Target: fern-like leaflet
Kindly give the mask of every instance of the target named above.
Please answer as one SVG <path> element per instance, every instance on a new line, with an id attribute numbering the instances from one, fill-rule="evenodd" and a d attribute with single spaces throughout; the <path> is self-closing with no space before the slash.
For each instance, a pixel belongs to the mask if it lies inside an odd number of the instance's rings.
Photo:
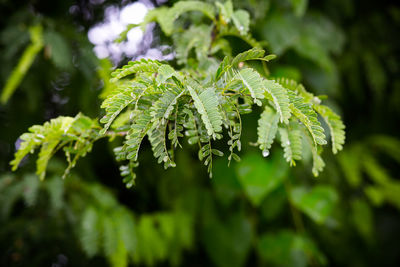
<path id="1" fill-rule="evenodd" d="M 131 61 L 126 65 L 122 68 L 118 69 L 111 73 L 112 80 L 115 81 L 117 80 L 138 72 L 153 72 L 151 73 L 157 72 L 157 71 L 161 65 L 161 63 L 155 60 L 150 60 L 142 59 L 138 61 Z"/>
<path id="2" fill-rule="evenodd" d="M 174 107 L 176 104 L 178 99 L 183 95 L 184 91 L 174 86 L 169 90 L 165 92 L 163 96 L 156 101 L 152 107 L 151 114 L 153 118 L 153 120 L 161 120 L 161 124 L 165 124 L 165 122 L 169 117 L 174 109 Z"/>
<path id="3" fill-rule="evenodd" d="M 258 121 L 258 126 L 257 130 L 258 134 L 258 141 L 259 147 L 262 152 L 263 156 L 265 157 L 269 155 L 269 149 L 270 149 L 276 135 L 278 127 L 279 115 L 275 113 L 272 109 L 267 106 L 266 106 L 259 120 Z"/>
<path id="4" fill-rule="evenodd" d="M 106 114 L 100 121 L 101 123 L 105 123 L 105 127 L 101 130 L 101 134 L 105 134 L 108 129 L 113 122 L 116 117 L 121 113 L 121 111 L 134 101 L 137 99 L 133 92 L 135 90 L 130 86 L 128 86 L 124 88 L 119 88 L 102 103 L 101 107 L 105 109 Z M 140 88 L 141 84 L 137 84 L 133 86 L 137 86 Z"/>
<path id="5" fill-rule="evenodd" d="M 293 115 L 306 127 L 312 138 L 314 146 L 320 145 L 324 145 L 327 143 L 325 139 L 324 129 L 321 126 L 320 122 L 318 121 L 316 112 L 313 110 L 312 105 L 304 101 L 304 99 L 300 96 L 296 95 L 296 93 L 288 90 L 289 97 L 291 101 L 290 107 Z"/>
<path id="6" fill-rule="evenodd" d="M 345 127 L 342 121 L 338 115 L 332 111 L 329 107 L 321 105 L 314 105 L 314 109 L 320 114 L 327 124 L 329 128 L 331 137 L 332 146 L 332 150 L 334 154 L 335 154 L 342 149 L 345 142 L 345 130 L 344 132 Z"/>
<path id="7" fill-rule="evenodd" d="M 245 88 L 247 88 L 250 93 L 250 94 L 254 101 L 258 106 L 261 106 L 262 104 L 260 100 L 264 98 L 264 90 L 263 81 L 259 73 L 252 69 L 248 68 L 242 70 L 236 74 L 236 79 L 238 79 L 242 81 Z"/>
<path id="8" fill-rule="evenodd" d="M 135 161 L 137 161 L 139 149 L 142 141 L 150 129 L 152 125 L 150 111 L 148 110 L 142 113 L 131 127 L 131 128 L 126 138 L 125 144 L 123 150 L 126 154 L 126 159 L 132 159 Z"/>
<path id="9" fill-rule="evenodd" d="M 271 80 L 264 80 L 263 83 L 265 90 L 266 98 L 270 100 L 274 103 L 275 108 L 277 112 L 280 116 L 280 122 L 288 123 L 288 121 L 291 115 L 289 104 L 289 98 L 286 89 L 280 85 Z"/>
<path id="10" fill-rule="evenodd" d="M 291 166 L 295 166 L 296 159 L 297 160 L 301 160 L 302 154 L 302 139 L 301 132 L 297 129 L 292 129 L 288 130 L 287 128 L 279 128 L 279 131 L 281 140 L 281 144 L 284 150 L 284 156 L 287 162 L 289 162 Z"/>
<path id="11" fill-rule="evenodd" d="M 222 118 L 219 112 L 218 107 L 217 97 L 213 88 L 209 88 L 203 91 L 199 94 L 189 85 L 187 88 L 194 101 L 194 104 L 197 110 L 201 115 L 202 120 L 207 130 L 208 134 L 215 139 L 217 137 L 217 133 L 222 130 Z"/>

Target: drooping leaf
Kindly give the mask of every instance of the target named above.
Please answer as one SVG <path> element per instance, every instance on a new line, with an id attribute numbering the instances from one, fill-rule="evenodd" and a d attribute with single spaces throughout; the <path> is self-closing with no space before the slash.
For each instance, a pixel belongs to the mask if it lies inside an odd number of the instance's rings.
<path id="1" fill-rule="evenodd" d="M 283 87 L 279 84 L 271 80 L 264 80 L 263 83 L 264 87 L 266 91 L 266 98 L 271 100 L 274 104 L 275 108 L 277 112 L 280 116 L 280 122 L 288 123 L 289 117 L 290 119 L 291 113 L 289 103 L 289 98 L 287 92 L 284 87 Z"/>
<path id="2" fill-rule="evenodd" d="M 166 120 L 168 120 L 175 105 L 176 105 L 177 101 L 182 95 L 184 92 L 184 90 L 180 90 L 180 88 L 174 87 L 169 90 L 165 92 L 164 92 L 163 96 L 158 99 L 153 105 L 151 109 L 150 115 L 151 115 L 153 121 L 157 120 L 161 120 L 161 124 L 164 124 Z"/>
<path id="3" fill-rule="evenodd" d="M 260 106 L 261 106 L 261 101 L 259 100 L 264 98 L 264 89 L 263 80 L 260 75 L 260 74 L 250 68 L 247 68 L 243 69 L 235 75 L 235 78 L 240 80 L 242 81 L 245 88 L 249 91 L 251 96 L 256 104 Z"/>
<path id="4" fill-rule="evenodd" d="M 345 142 L 345 133 L 344 131 L 345 127 L 342 121 L 338 115 L 332 111 L 329 107 L 321 105 L 315 105 L 314 108 L 324 119 L 327 124 L 329 128 L 331 137 L 332 145 L 332 150 L 334 154 L 343 149 L 343 146 Z"/>
<path id="5" fill-rule="evenodd" d="M 125 153 L 127 159 L 132 159 L 136 161 L 138 157 L 138 153 L 143 139 L 146 135 L 150 129 L 152 124 L 151 120 L 152 118 L 149 109 L 136 118 L 137 119 L 131 126 L 129 133 L 126 138 L 125 144 L 123 150 Z"/>
<path id="6" fill-rule="evenodd" d="M 320 157 L 321 150 L 320 150 L 316 147 L 311 145 L 311 149 L 313 161 L 312 173 L 316 178 L 323 169 L 324 169 L 325 165 L 325 164 L 321 156 Z"/>
<path id="7" fill-rule="evenodd" d="M 158 163 L 160 163 L 164 162 L 165 164 L 164 163 L 165 168 L 172 166 L 175 166 L 175 164 L 171 158 L 171 157 L 168 151 L 166 141 L 166 125 L 162 126 L 162 125 L 155 123 L 157 124 L 153 124 L 153 126 L 150 130 L 148 134 L 150 143 L 151 143 L 152 148 L 153 152 L 155 158 L 158 159 Z"/>
<path id="8" fill-rule="evenodd" d="M 222 126 L 222 117 L 218 109 L 218 104 L 217 97 L 213 88 L 209 88 L 203 91 L 199 95 L 192 87 L 188 86 L 187 88 L 194 101 L 194 104 L 197 110 L 201 115 L 202 120 L 207 130 L 208 134 L 214 138 L 216 137 L 216 133 L 220 132 L 222 129 L 221 124 Z"/>
<path id="9" fill-rule="evenodd" d="M 259 120 L 258 121 L 258 126 L 257 131 L 258 135 L 258 139 L 257 144 L 258 142 L 259 147 L 263 154 L 269 154 L 269 149 L 270 149 L 275 137 L 278 127 L 278 125 L 279 115 L 272 110 L 272 109 L 267 106 L 266 106 Z"/>
<path id="10" fill-rule="evenodd" d="M 314 145 L 324 145 L 327 143 L 325 139 L 324 129 L 321 126 L 320 122 L 318 121 L 316 112 L 312 108 L 311 104 L 304 102 L 304 99 L 293 92 L 288 90 L 288 94 L 291 102 L 290 106 L 292 114 L 306 127 L 312 138 Z"/>
<path id="11" fill-rule="evenodd" d="M 54 150 L 60 141 L 61 136 L 66 132 L 73 122 L 73 118 L 69 117 L 60 117 L 50 120 L 52 121 L 44 123 L 44 129 L 43 133 L 44 137 L 37 162 L 37 170 L 36 172 L 39 176 L 42 181 L 44 179 L 47 165 L 52 155 Z"/>
<path id="12" fill-rule="evenodd" d="M 287 162 L 289 162 L 291 166 L 295 166 L 295 161 L 297 160 L 301 160 L 302 154 L 302 139 L 301 132 L 297 129 L 292 129 L 288 130 L 287 128 L 279 128 L 279 131 L 281 139 L 281 144 L 284 150 L 284 156 Z"/>
<path id="13" fill-rule="evenodd" d="M 105 135 L 105 133 L 118 115 L 130 104 L 135 101 L 137 96 L 134 93 L 134 89 L 136 85 L 133 85 L 133 87 L 128 86 L 124 88 L 118 88 L 118 92 L 114 92 L 105 99 L 100 107 L 105 109 L 106 113 L 100 122 L 105 124 L 103 128 L 100 133 Z M 139 89 L 140 88 L 140 84 L 136 84 Z"/>
<path id="14" fill-rule="evenodd" d="M 20 141 L 19 147 L 15 153 L 14 158 L 10 163 L 11 167 L 12 165 L 12 170 L 15 171 L 18 167 L 23 158 L 30 153 L 33 153 L 34 149 L 36 149 L 43 141 L 44 137 L 43 133 L 44 129 L 42 125 L 35 125 L 29 128 L 29 132 L 27 133 L 22 134 L 19 139 Z"/>

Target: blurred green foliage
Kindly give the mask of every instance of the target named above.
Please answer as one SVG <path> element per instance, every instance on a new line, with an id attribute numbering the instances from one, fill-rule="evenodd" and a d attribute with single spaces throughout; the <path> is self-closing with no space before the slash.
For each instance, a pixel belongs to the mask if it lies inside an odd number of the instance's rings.
<path id="1" fill-rule="evenodd" d="M 400 23 L 400 11 L 395 2 L 341 1 L 249 1 L 233 1 L 233 6 L 250 11 L 250 30 L 278 59 L 268 65 L 272 77 L 289 77 L 303 83 L 317 95 L 326 94 L 331 108 L 344 116 L 348 136 L 344 150 L 335 157 L 323 152 L 326 168 L 316 180 L 310 172 L 311 158 L 293 168 L 289 167 L 275 145 L 266 160 L 255 148 L 243 145 L 242 161 L 228 167 L 224 159 L 214 161 L 214 175 L 211 180 L 196 159 L 196 152 L 190 148 L 178 151 L 176 155 L 177 168 L 166 170 L 156 164 L 149 149 L 143 151 L 137 171 L 139 177 L 134 188 L 129 191 L 121 181 L 112 150 L 117 144 L 99 141 L 88 156 L 81 160 L 65 180 L 61 179 L 66 166 L 56 158 L 49 163 L 47 179 L 41 182 L 33 172 L 35 163 L 30 155 L 21 162 L 25 167 L 11 175 L 8 162 L 12 159 L 17 137 L 33 124 L 39 124 L 58 115 L 74 116 L 80 111 L 92 117 L 99 116 L 100 94 L 107 95 L 113 89 L 107 78 L 110 72 L 111 63 L 96 59 L 86 38 L 87 27 L 100 20 L 105 4 L 92 6 L 84 1 L 76 3 L 65 1 L 50 4 L 46 1 L 23 2 L 1 1 L 1 62 L 0 79 L 2 89 L 30 43 L 29 27 L 40 24 L 43 28 L 44 47 L 37 55 L 10 100 L 0 107 L 0 119 L 3 129 L 0 134 L 0 250 L 0 266 L 34 266 L 51 265 L 60 253 L 68 257 L 68 266 L 125 266 L 129 263 L 133 265 L 232 266 L 398 266 L 400 252 L 396 237 L 400 235 L 400 186 L 397 174 L 400 162 L 400 144 L 398 133 L 400 106 L 399 56 L 400 39 L 396 37 Z M 230 44 L 233 54 L 249 48 L 247 43 L 232 36 Z M 250 114 L 243 118 L 243 129 L 256 129 L 257 117 Z M 247 144 L 257 139 L 257 132 L 246 131 L 241 142 Z M 71 16 L 67 10 L 74 5 L 82 12 Z M 92 14 L 93 19 L 83 19 L 85 12 Z M 169 37 L 161 36 L 161 41 L 170 42 Z"/>

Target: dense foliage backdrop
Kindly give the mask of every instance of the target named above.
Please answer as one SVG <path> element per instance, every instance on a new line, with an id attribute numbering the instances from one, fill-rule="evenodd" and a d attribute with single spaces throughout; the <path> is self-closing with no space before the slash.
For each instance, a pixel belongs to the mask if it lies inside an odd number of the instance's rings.
<path id="1" fill-rule="evenodd" d="M 397 266 L 400 262 L 400 247 L 396 244 L 400 233 L 400 184 L 398 173 L 400 162 L 400 141 L 397 128 L 400 122 L 400 37 L 400 8 L 395 1 L 356 1 L 340 0 L 318 1 L 296 0 L 232 1 L 235 8 L 250 12 L 250 32 L 270 54 L 277 54 L 277 59 L 267 63 L 271 77 L 288 77 L 304 84 L 307 89 L 317 95 L 326 95 L 328 105 L 343 117 L 346 128 L 346 143 L 343 150 L 334 156 L 327 148 L 322 155 L 327 167 L 316 179 L 311 173 L 311 160 L 289 167 L 283 158 L 279 145 L 274 145 L 270 155 L 264 159 L 258 149 L 247 144 L 257 140 L 257 114 L 246 115 L 243 120 L 241 161 L 228 167 L 226 159 L 215 160 L 213 179 L 208 178 L 207 170 L 197 159 L 196 151 L 188 147 L 176 153 L 177 168 L 165 170 L 154 159 L 148 142 L 144 143 L 135 185 L 128 189 L 120 177 L 119 166 L 112 155 L 116 141 L 99 140 L 86 157 L 80 160 L 67 178 L 61 179 L 67 163 L 57 154 L 49 163 L 46 180 L 41 182 L 35 174 L 35 162 L 33 154 L 25 158 L 17 172 L 12 172 L 9 164 L 20 141 L 18 137 L 32 125 L 39 124 L 58 116 L 74 116 L 80 112 L 92 118 L 100 118 L 105 112 L 99 107 L 108 89 L 111 69 L 122 65 L 133 58 L 126 58 L 118 62 L 97 58 L 87 37 L 90 28 L 104 20 L 104 10 L 111 5 L 122 6 L 128 4 L 115 1 L 13 1 L 1 0 L 0 5 L 0 62 L 0 85 L 2 89 L 25 54 L 36 53 L 13 94 L 0 107 L 0 266 L 50 266 L 54 263 L 71 266 L 125 266 L 129 264 L 143 266 L 324 266 Z M 165 35 L 158 25 L 151 29 L 155 37 L 151 45 L 143 41 L 134 60 L 150 49 L 177 41 Z M 240 38 L 231 37 L 228 46 L 234 55 L 252 47 Z M 198 13 L 191 13 L 179 21 L 183 26 L 189 18 L 199 24 L 203 19 Z M 35 31 L 41 31 L 42 40 L 34 42 Z M 158 6 L 158 1 L 143 1 L 148 5 Z M 165 5 L 172 6 L 175 1 L 168 1 Z"/>

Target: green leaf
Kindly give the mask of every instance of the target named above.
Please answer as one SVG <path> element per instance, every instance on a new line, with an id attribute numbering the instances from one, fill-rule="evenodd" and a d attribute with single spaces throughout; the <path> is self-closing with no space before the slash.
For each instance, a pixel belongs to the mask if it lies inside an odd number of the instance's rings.
<path id="1" fill-rule="evenodd" d="M 270 12 L 272 13 L 266 17 L 265 24 L 269 26 L 261 28 L 261 34 L 264 40 L 268 40 L 269 47 L 271 48 L 271 52 L 278 55 L 282 55 L 285 51 L 291 47 L 293 47 L 298 40 L 301 33 L 302 24 L 300 19 L 289 13 Z"/>
<path id="2" fill-rule="evenodd" d="M 260 150 L 262 150 L 263 155 L 265 154 L 269 155 L 269 149 L 270 149 L 275 137 L 278 127 L 278 125 L 279 115 L 272 110 L 272 109 L 267 106 L 265 106 L 265 108 L 259 120 L 258 121 L 257 134 L 258 132 L 258 140 L 257 142 L 259 146 Z"/>
<path id="3" fill-rule="evenodd" d="M 72 54 L 71 49 L 68 44 L 68 40 L 65 39 L 64 36 L 57 32 L 53 31 L 45 31 L 43 38 L 50 55 L 51 59 L 56 67 L 63 69 L 68 69 L 68 70 L 72 68 Z"/>
<path id="4" fill-rule="evenodd" d="M 37 25 L 29 28 L 29 30 L 31 37 L 31 44 L 26 48 L 21 57 L 17 65 L 9 77 L 2 91 L 0 98 L 0 103 L 5 104 L 17 88 L 26 74 L 28 70 L 31 66 L 36 56 L 41 50 L 43 48 L 42 31 L 42 25 Z"/>
<path id="5" fill-rule="evenodd" d="M 301 160 L 302 156 L 302 139 L 301 132 L 297 129 L 292 129 L 288 130 L 287 128 L 279 128 L 279 131 L 281 139 L 281 144 L 284 150 L 284 156 L 287 162 L 289 162 L 291 166 L 295 166 L 295 161 L 297 160 Z"/>
<path id="6" fill-rule="evenodd" d="M 245 35 L 248 33 L 250 24 L 250 16 L 248 12 L 240 9 L 235 11 L 232 17 L 233 22 L 236 28 L 238 29 L 241 34 L 241 35 Z"/>
<path id="7" fill-rule="evenodd" d="M 333 187 L 324 185 L 319 185 L 312 188 L 311 190 L 305 187 L 301 186 L 296 187 L 290 191 L 290 197 L 292 202 L 298 209 L 302 211 L 318 224 L 323 224 L 331 214 L 338 200 L 338 196 L 336 192 Z"/>
<path id="8" fill-rule="evenodd" d="M 24 190 L 23 194 L 24 200 L 27 206 L 32 206 L 36 204 L 36 202 L 38 195 L 40 186 L 40 182 L 35 175 L 30 174 L 23 176 Z"/>
<path id="9" fill-rule="evenodd" d="M 362 180 L 362 162 L 361 158 L 365 152 L 362 146 L 357 145 L 353 145 L 346 149 L 338 155 L 338 161 L 342 170 L 343 170 L 343 174 L 350 186 L 357 187 L 361 184 Z"/>
<path id="10" fill-rule="evenodd" d="M 222 74 L 224 74 L 231 66 L 231 64 L 229 64 L 230 60 L 230 58 L 229 56 L 225 56 L 223 60 L 220 64 L 216 72 L 215 79 L 217 81 L 221 78 Z"/>
<path id="11" fill-rule="evenodd" d="M 134 74 L 138 72 L 149 72 L 156 73 L 161 65 L 159 61 L 147 59 L 140 59 L 142 60 L 135 61 L 131 61 L 126 65 L 121 68 L 118 69 L 111 73 L 112 81 L 116 81 L 117 80 L 125 77 L 129 75 Z"/>
<path id="12" fill-rule="evenodd" d="M 297 82 L 296 80 L 285 78 L 280 78 L 276 79 L 277 84 L 278 83 L 287 90 L 291 90 L 292 91 L 303 98 L 305 102 L 314 103 L 320 104 L 320 99 L 316 97 L 311 93 L 306 91 L 306 90 L 302 84 Z"/>
<path id="13" fill-rule="evenodd" d="M 313 164 L 312 171 L 314 176 L 317 177 L 322 170 L 324 169 L 325 165 L 325 164 L 321 156 L 320 157 L 321 150 L 320 150 L 316 147 L 312 145 L 311 144 L 311 149 L 313 160 Z"/>
<path id="14" fill-rule="evenodd" d="M 79 236 L 83 249 L 90 258 L 99 252 L 100 244 L 100 238 L 99 233 L 101 232 L 100 228 L 99 219 L 95 209 L 92 207 L 88 207 L 85 211 L 82 217 L 80 234 Z"/>
<path id="15" fill-rule="evenodd" d="M 191 52 L 194 47 L 196 58 L 199 62 L 207 62 L 211 43 L 212 27 L 205 25 L 199 25 L 197 26 L 193 25 L 182 33 L 180 32 L 173 35 L 173 38 L 175 47 L 176 57 L 179 64 L 186 64 L 191 54 Z"/>
<path id="16" fill-rule="evenodd" d="M 290 106 L 292 113 L 295 117 L 299 119 L 307 129 L 310 134 L 313 141 L 314 145 L 324 145 L 327 143 L 325 139 L 324 129 L 322 128 L 320 123 L 317 118 L 317 115 L 310 104 L 304 101 L 302 97 L 297 95 L 291 91 L 287 91 L 291 102 Z"/>
<path id="17" fill-rule="evenodd" d="M 177 102 L 179 98 L 183 95 L 184 91 L 185 90 L 180 90 L 180 88 L 174 87 L 173 88 L 169 88 L 169 90 L 163 93 L 163 96 L 158 99 L 153 105 L 151 109 L 150 115 L 152 116 L 152 121 L 161 120 L 161 124 L 164 124 L 169 118 L 173 109 Z"/>
<path id="18" fill-rule="evenodd" d="M 311 265 L 310 258 L 317 261 L 320 265 L 326 265 L 326 259 L 322 253 L 318 249 L 311 239 L 301 234 L 295 233 L 289 230 L 281 230 L 276 233 L 269 233 L 263 234 L 260 238 L 257 246 L 257 250 L 262 259 L 266 262 L 275 266 L 302 267 Z"/>
<path id="19" fill-rule="evenodd" d="M 44 137 L 43 133 L 45 128 L 41 125 L 35 125 L 31 127 L 30 126 L 29 131 L 31 133 L 26 133 L 22 134 L 19 138 L 21 141 L 20 145 L 14 155 L 14 159 L 10 162 L 11 167 L 12 165 L 12 170 L 15 171 L 18 167 L 23 158 L 28 154 L 33 152 L 38 146 L 40 146 L 43 141 Z"/>
<path id="20" fill-rule="evenodd" d="M 136 173 L 132 169 L 138 166 L 138 163 L 134 161 L 129 161 L 129 164 L 127 165 L 123 165 L 119 167 L 121 177 L 123 177 L 123 181 L 125 184 L 127 188 L 131 188 L 135 183 L 136 177 Z M 122 148 L 123 147 L 118 147 L 113 150 L 115 151 L 116 149 L 116 154 L 120 152 Z"/>
<path id="21" fill-rule="evenodd" d="M 229 23 L 233 14 L 233 6 L 231 0 L 229 0 L 222 4 L 219 2 L 214 3 L 216 4 L 216 5 L 220 10 L 220 15 L 223 19 L 225 22 Z"/>
<path id="22" fill-rule="evenodd" d="M 244 69 L 243 69 L 235 75 L 235 78 L 240 80 L 242 81 L 245 88 L 247 88 L 250 93 L 250 94 L 254 101 L 257 105 L 261 106 L 261 101 L 258 99 L 263 99 L 264 97 L 264 91 L 263 80 L 258 72 L 250 68 L 246 68 Z"/>
<path id="23" fill-rule="evenodd" d="M 176 166 L 175 165 L 175 164 L 172 160 L 168 151 L 166 141 L 166 126 L 168 125 L 162 126 L 161 126 L 157 124 L 153 124 L 153 128 L 150 130 L 148 134 L 149 140 L 151 144 L 154 156 L 154 157 L 158 159 L 158 163 L 164 162 L 165 164 L 165 168 L 172 167 Z"/>
<path id="24" fill-rule="evenodd" d="M 257 48 L 253 48 L 251 49 L 246 51 L 238 54 L 238 55 L 234 57 L 231 63 L 232 66 L 237 67 L 237 65 L 241 62 L 245 62 L 245 61 L 258 59 L 263 57 L 265 52 L 263 49 Z"/>
<path id="25" fill-rule="evenodd" d="M 42 145 L 40 150 L 39 155 L 37 162 L 37 173 L 41 181 L 44 179 L 48 162 L 50 159 L 52 155 L 54 150 L 60 141 L 59 139 L 63 133 L 59 133 L 53 137 L 55 138 L 46 142 Z"/>
<path id="26" fill-rule="evenodd" d="M 295 15 L 300 17 L 303 16 L 307 8 L 308 2 L 308 0 L 290 0 L 291 3 L 294 10 Z"/>
<path id="27" fill-rule="evenodd" d="M 158 84 L 159 85 L 163 83 L 173 75 L 175 74 L 175 71 L 171 66 L 164 64 L 160 66 L 157 73 L 157 77 L 156 80 Z"/>
<path id="28" fill-rule="evenodd" d="M 152 125 L 150 111 L 148 110 L 142 113 L 131 126 L 129 133 L 126 138 L 125 144 L 123 148 L 127 159 L 132 159 L 135 161 L 137 161 L 139 149 L 143 139 L 146 135 L 150 129 Z"/>
<path id="29" fill-rule="evenodd" d="M 174 21 L 180 16 L 184 13 L 192 11 L 197 11 L 201 12 L 213 21 L 215 17 L 215 9 L 213 5 L 199 1 L 180 1 L 176 3 L 171 8 L 167 9 L 156 9 L 145 18 L 145 21 L 148 22 L 156 20 L 160 25 L 164 33 L 168 36 L 172 34 L 174 29 Z"/>
<path id="30" fill-rule="evenodd" d="M 332 146 L 332 150 L 334 154 L 343 149 L 343 146 L 345 142 L 345 130 L 344 132 L 345 127 L 340 117 L 329 108 L 330 107 L 319 105 L 314 105 L 314 109 L 321 115 L 327 124 L 329 128 L 331 136 Z"/>
<path id="31" fill-rule="evenodd" d="M 360 234 L 367 242 L 373 242 L 374 228 L 373 213 L 371 208 L 369 204 L 365 201 L 361 199 L 356 199 L 351 202 L 351 218 L 353 222 L 355 228 Z"/>
<path id="32" fill-rule="evenodd" d="M 275 108 L 277 112 L 280 116 L 280 122 L 288 123 L 290 116 L 291 118 L 291 113 L 289 103 L 289 98 L 286 89 L 279 84 L 271 80 L 264 80 L 263 85 L 265 89 L 266 94 L 266 98 L 270 100 L 274 103 Z"/>
<path id="33" fill-rule="evenodd" d="M 214 88 L 209 88 L 201 92 L 200 96 L 192 87 L 188 86 L 187 88 L 194 101 L 194 104 L 197 110 L 201 115 L 202 120 L 207 130 L 208 135 L 212 136 L 214 138 L 216 137 L 216 133 L 222 131 L 222 117 L 218 109 L 218 103 L 216 94 Z"/>
<path id="34" fill-rule="evenodd" d="M 132 215 L 132 212 L 124 209 L 122 211 L 117 213 L 118 218 L 117 223 L 117 228 L 119 233 L 119 237 L 123 242 L 126 249 L 129 253 L 133 253 L 135 250 L 137 246 L 137 239 L 135 230 L 136 226 L 134 218 Z"/>
<path id="35" fill-rule="evenodd" d="M 212 149 L 212 154 L 214 154 L 214 155 L 222 157 L 224 154 L 222 151 L 216 149 Z"/>
<path id="36" fill-rule="evenodd" d="M 130 87 L 126 87 L 122 89 L 118 89 L 118 93 L 115 92 L 107 97 L 102 103 L 101 108 L 105 109 L 106 113 L 103 118 L 101 118 L 100 122 L 105 124 L 103 128 L 100 132 L 100 134 L 105 134 L 108 129 L 115 119 L 121 112 L 125 108 L 134 101 L 136 100 L 136 96 L 137 95 L 133 94 L 134 88 Z"/>
<path id="37" fill-rule="evenodd" d="M 282 159 L 280 155 L 274 156 L 270 159 L 266 160 L 258 154 L 248 154 L 242 158 L 241 162 L 237 163 L 236 168 L 236 172 L 239 180 L 247 196 L 253 205 L 258 206 L 267 195 L 283 183 L 288 167 L 286 163 Z"/>
<path id="38" fill-rule="evenodd" d="M 395 160 L 399 163 L 400 163 L 400 153 L 397 152 L 400 151 L 400 140 L 394 137 L 386 135 L 374 135 L 369 138 L 369 142 L 374 146 L 374 148 L 378 149 L 386 154 Z"/>
<path id="39" fill-rule="evenodd" d="M 400 209 L 400 182 L 391 178 L 387 170 L 370 154 L 365 154 L 363 157 L 362 163 L 366 173 L 377 185 L 375 188 L 374 192 L 369 189 L 369 195 L 376 198 L 377 205 L 380 203 L 380 199 L 383 196 L 384 199 L 399 209 Z"/>
<path id="40" fill-rule="evenodd" d="M 104 216 L 104 214 L 100 214 L 103 215 L 98 219 L 101 220 L 102 231 L 101 231 L 103 238 L 102 243 L 105 255 L 109 258 L 116 252 L 118 244 L 118 236 L 114 221 L 115 221 L 115 218 L 110 216 Z"/>
<path id="41" fill-rule="evenodd" d="M 157 260 L 165 258 L 167 254 L 167 245 L 165 241 L 162 237 L 160 232 L 154 223 L 158 222 L 152 216 L 146 215 L 148 216 L 141 216 L 138 224 L 136 230 L 138 240 L 138 244 L 140 244 L 135 252 L 134 257 L 134 262 L 142 262 L 148 265 L 153 265 Z"/>
<path id="42" fill-rule="evenodd" d="M 53 152 L 58 144 L 61 140 L 61 136 L 70 128 L 74 120 L 73 118 L 69 117 L 58 117 L 58 118 L 50 120 L 50 122 L 46 122 L 43 127 L 44 128 L 43 135 L 44 136 L 42 145 L 40 150 L 39 155 L 37 162 L 37 170 L 36 172 L 39 176 L 42 181 L 44 179 L 48 162 L 53 154 Z"/>
<path id="43" fill-rule="evenodd" d="M 46 188 L 49 196 L 50 204 L 53 213 L 56 214 L 56 212 L 60 212 L 61 209 L 65 203 L 64 200 L 64 180 L 59 179 L 59 177 L 51 177 L 53 178 L 49 179 L 45 185 Z"/>

